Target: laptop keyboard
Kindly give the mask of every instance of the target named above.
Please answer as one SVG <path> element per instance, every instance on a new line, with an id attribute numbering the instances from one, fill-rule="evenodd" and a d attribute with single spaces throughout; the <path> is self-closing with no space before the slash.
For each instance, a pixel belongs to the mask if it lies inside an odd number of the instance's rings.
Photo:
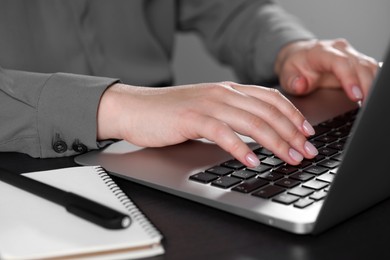
<path id="1" fill-rule="evenodd" d="M 269 199 L 276 203 L 287 205 L 293 205 L 294 207 L 303 209 L 325 198 L 333 179 L 337 173 L 338 167 L 342 159 L 344 147 L 357 113 L 359 109 L 356 109 L 314 126 L 316 134 L 308 140 L 318 149 L 319 153 L 315 158 L 309 160 L 305 158 L 298 166 L 288 165 L 278 158 L 270 151 L 260 146 L 253 151 L 261 161 L 260 167 L 252 168 L 248 168 L 236 159 L 232 159 L 193 175 L 188 178 L 192 181 L 199 182 L 212 188 L 219 188 L 241 193 L 265 199 Z"/>

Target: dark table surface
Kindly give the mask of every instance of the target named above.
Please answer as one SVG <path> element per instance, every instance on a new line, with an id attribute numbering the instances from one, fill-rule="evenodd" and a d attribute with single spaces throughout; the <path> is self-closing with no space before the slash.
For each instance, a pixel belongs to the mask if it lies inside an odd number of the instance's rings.
<path id="1" fill-rule="evenodd" d="M 390 240 L 390 200 L 385 201 L 317 236 L 307 235 L 294 235 L 253 221 L 146 187 L 119 178 L 113 177 L 118 184 L 132 199 L 164 235 L 163 243 L 166 251 L 164 255 L 151 259 L 237 259 L 241 260 L 262 259 L 367 259 L 390 259 L 390 251 L 388 247 Z M 19 173 L 29 171 L 44 170 L 63 167 L 74 166 L 73 157 L 53 159 L 34 159 L 24 154 L 12 153 L 0 153 L 0 159 L 3 168 Z"/>

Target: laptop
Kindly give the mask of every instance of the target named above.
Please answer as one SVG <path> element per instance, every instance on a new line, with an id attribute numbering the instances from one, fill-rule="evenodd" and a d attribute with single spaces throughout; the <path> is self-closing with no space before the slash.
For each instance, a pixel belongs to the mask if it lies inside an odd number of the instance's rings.
<path id="1" fill-rule="evenodd" d="M 216 145 L 203 139 L 184 142 L 180 144 L 161 148 L 142 148 L 121 140 L 101 150 L 93 151 L 75 157 L 76 163 L 83 165 L 100 165 L 113 175 L 213 207 L 287 231 L 298 234 L 317 234 L 390 197 L 390 178 L 386 148 L 390 146 L 390 120 L 386 120 L 383 115 L 390 112 L 390 52 L 388 52 L 383 65 L 379 72 L 368 97 L 361 108 L 347 99 L 342 90 L 319 90 L 304 98 L 290 98 L 316 128 L 316 135 L 309 140 L 319 149 L 319 155 L 312 160 L 304 160 L 299 167 L 287 165 L 269 151 L 249 138 L 242 137 L 261 159 L 261 166 L 254 168 L 245 168 L 242 164 Z"/>

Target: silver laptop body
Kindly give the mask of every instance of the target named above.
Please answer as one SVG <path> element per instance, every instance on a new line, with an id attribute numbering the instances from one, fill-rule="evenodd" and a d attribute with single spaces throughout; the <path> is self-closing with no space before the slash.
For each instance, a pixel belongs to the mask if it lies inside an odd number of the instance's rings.
<path id="1" fill-rule="evenodd" d="M 204 140 L 190 141 L 172 146 L 160 148 L 144 148 L 135 146 L 124 141 L 117 142 L 104 149 L 87 153 L 76 157 L 75 161 L 82 165 L 100 165 L 114 175 L 166 192 L 210 206 L 297 234 L 319 233 L 389 197 L 390 193 L 390 174 L 387 164 L 389 160 L 387 149 L 390 145 L 390 122 L 386 115 L 390 110 L 390 56 L 388 52 L 383 66 L 374 83 L 372 90 L 363 107 L 359 111 L 343 153 L 343 159 L 331 184 L 328 188 L 326 197 L 302 209 L 291 204 L 285 205 L 274 201 L 234 191 L 230 188 L 226 189 L 190 180 L 189 177 L 233 158 L 214 144 Z M 299 108 L 312 124 L 316 124 L 355 108 L 356 104 L 349 101 L 341 90 L 319 90 L 306 98 L 291 98 L 294 104 Z M 258 145 L 243 137 L 254 150 Z"/>

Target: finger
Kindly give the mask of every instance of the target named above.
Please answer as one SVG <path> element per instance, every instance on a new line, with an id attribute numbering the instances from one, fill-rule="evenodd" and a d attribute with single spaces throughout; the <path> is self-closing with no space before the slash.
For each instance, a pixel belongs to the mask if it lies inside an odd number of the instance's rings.
<path id="1" fill-rule="evenodd" d="M 324 87 L 333 86 L 338 83 L 343 87 L 349 98 L 356 101 L 361 100 L 363 96 L 360 84 L 359 79 L 353 66 L 354 58 L 353 49 L 348 49 L 348 44 L 346 41 L 339 40 L 335 41 L 322 41 L 318 42 L 310 48 L 305 51 L 294 55 L 293 62 L 288 63 L 283 69 L 284 71 L 281 76 L 289 91 L 298 94 L 305 94 L 309 93 L 317 87 Z M 327 85 L 323 85 L 325 82 Z"/>
<path id="2" fill-rule="evenodd" d="M 290 63 L 290 66 L 286 66 L 283 73 L 280 76 L 280 81 L 281 85 L 286 92 L 290 94 L 297 95 L 305 95 L 311 93 L 315 88 L 313 83 L 309 84 L 309 80 L 312 82 L 316 82 L 319 75 L 313 71 L 306 70 L 305 72 L 301 67 L 304 65 L 299 66 L 299 64 L 295 65 Z"/>
<path id="3" fill-rule="evenodd" d="M 192 125 L 192 130 L 196 132 L 199 137 L 203 137 L 215 143 L 245 165 L 249 167 L 254 167 L 259 166 L 260 162 L 258 158 L 248 146 L 245 142 L 243 142 L 233 130 L 225 123 L 212 117 L 201 115 L 197 115 L 192 122 L 197 122 Z"/>
<path id="4" fill-rule="evenodd" d="M 234 88 L 241 92 L 250 96 L 250 98 L 244 95 L 245 100 L 240 101 L 236 106 L 260 117 L 268 119 L 267 121 L 273 123 L 278 121 L 273 118 L 283 116 L 293 123 L 295 127 L 299 129 L 305 136 L 309 136 L 315 134 L 313 127 L 308 122 L 302 114 L 281 92 L 276 89 L 270 88 L 264 88 L 256 86 L 235 85 Z M 225 99 L 228 104 L 232 104 L 233 100 Z M 275 113 L 274 117 L 273 116 L 273 113 Z"/>
<path id="5" fill-rule="evenodd" d="M 325 43 L 317 45 L 317 48 L 313 48 L 312 55 L 316 49 L 323 50 L 324 54 L 320 56 L 319 54 L 314 56 L 321 57 L 323 62 L 322 64 L 325 73 L 333 73 L 351 100 L 357 101 L 362 100 L 367 94 L 377 70 L 378 64 L 374 59 L 356 51 L 346 40 L 340 39 L 339 40 L 331 41 L 329 46 Z"/>
<path id="6" fill-rule="evenodd" d="M 367 97 L 368 94 L 372 84 L 375 77 L 375 73 L 370 67 L 364 66 L 358 66 L 356 70 L 357 70 L 357 74 L 359 78 L 361 89 L 363 93 L 363 97 Z"/>
<path id="7" fill-rule="evenodd" d="M 316 85 L 326 88 L 340 88 L 341 84 L 339 80 L 337 79 L 333 73 L 322 73 L 318 79 Z"/>
<path id="8" fill-rule="evenodd" d="M 349 56 L 345 54 L 340 51 L 325 52 L 322 59 L 322 63 L 318 65 L 321 71 L 333 73 L 338 80 L 348 96 L 351 100 L 356 101 L 362 100 L 363 96 L 359 78 Z"/>
<path id="9" fill-rule="evenodd" d="M 318 152 L 311 144 L 307 142 L 306 138 L 294 124 L 278 110 L 274 108 L 268 109 L 263 107 L 264 115 L 260 116 L 255 115 L 247 111 L 230 106 L 221 106 L 212 110 L 211 115 L 221 121 L 225 122 L 233 130 L 243 135 L 250 137 L 263 146 L 272 151 L 283 160 L 291 164 L 296 164 L 300 162 L 304 156 L 308 158 L 313 158 Z M 266 119 L 265 115 L 269 115 Z"/>
<path id="10" fill-rule="evenodd" d="M 355 70 L 357 76 L 359 80 L 358 84 L 361 88 L 362 93 L 363 91 L 363 96 L 367 96 L 368 92 L 375 77 L 378 67 L 378 62 L 374 59 L 361 53 L 356 50 L 349 44 L 344 40 L 339 40 L 335 42 L 335 47 L 347 54 L 350 60 L 350 64 L 353 70 Z"/>

